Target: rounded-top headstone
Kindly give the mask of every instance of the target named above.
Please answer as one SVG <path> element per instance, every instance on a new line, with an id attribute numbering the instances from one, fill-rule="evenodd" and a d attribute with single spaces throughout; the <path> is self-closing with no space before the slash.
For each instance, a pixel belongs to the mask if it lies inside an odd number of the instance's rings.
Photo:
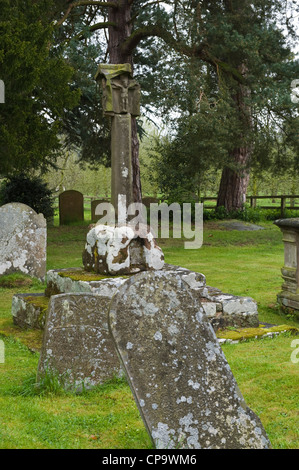
<path id="1" fill-rule="evenodd" d="M 205 314 L 198 298 L 182 278 L 181 274 L 168 271 L 156 271 L 137 274 L 121 286 L 113 298 L 110 307 L 109 318 L 110 330 L 128 378 L 129 383 L 145 424 L 156 448 L 172 449 L 177 448 L 268 448 L 270 444 L 259 418 L 247 407 L 216 337 L 213 329 Z"/>
<path id="2" fill-rule="evenodd" d="M 76 190 L 67 190 L 59 194 L 59 221 L 60 225 L 76 222 L 84 221 L 84 197 L 82 193 Z"/>
<path id="3" fill-rule="evenodd" d="M 26 205 L 21 203 L 9 203 L 0 207 L 0 275 L 8 274 L 16 272 L 20 272 L 37 278 L 44 281 L 46 272 L 46 247 L 47 229 L 46 220 L 42 214 L 37 214 L 33 209 Z"/>

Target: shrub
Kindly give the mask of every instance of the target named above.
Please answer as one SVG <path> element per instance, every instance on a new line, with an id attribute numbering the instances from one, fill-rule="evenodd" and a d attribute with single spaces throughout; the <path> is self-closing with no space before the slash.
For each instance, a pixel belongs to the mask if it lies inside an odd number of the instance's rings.
<path id="1" fill-rule="evenodd" d="M 54 214 L 53 199 L 52 194 L 46 183 L 45 183 L 38 177 L 29 178 L 24 175 L 17 175 L 8 178 L 2 185 L 0 189 L 0 202 L 2 205 L 7 203 L 16 202 L 26 204 L 38 213 L 42 213 L 46 219 L 51 219 Z"/>
<path id="2" fill-rule="evenodd" d="M 247 222 L 255 223 L 263 221 L 273 221 L 281 218 L 281 214 L 280 209 L 276 208 L 272 209 L 262 209 L 258 207 L 254 208 L 248 205 L 244 205 L 243 210 L 227 211 L 224 207 L 220 207 L 213 209 L 204 209 L 203 214 L 204 220 L 213 220 L 234 219 L 238 219 Z M 283 218 L 298 217 L 299 211 L 297 210 L 293 210 L 287 209 Z"/>

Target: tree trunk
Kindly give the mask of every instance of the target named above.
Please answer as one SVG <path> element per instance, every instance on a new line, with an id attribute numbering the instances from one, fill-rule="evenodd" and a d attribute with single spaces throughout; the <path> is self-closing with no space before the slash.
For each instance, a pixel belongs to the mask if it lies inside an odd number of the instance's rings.
<path id="1" fill-rule="evenodd" d="M 233 97 L 243 130 L 242 134 L 239 137 L 240 142 L 244 141 L 244 146 L 236 147 L 231 154 L 232 165 L 224 167 L 221 178 L 217 202 L 217 207 L 225 207 L 228 211 L 235 210 L 241 210 L 246 202 L 246 195 L 250 177 L 249 168 L 249 164 L 252 152 L 252 146 L 245 142 L 247 135 L 252 128 L 252 123 L 251 108 L 246 104 L 246 100 L 250 95 L 250 89 L 244 85 L 238 84 L 237 89 Z M 246 66 L 242 65 L 238 68 L 244 77 L 247 73 Z"/>
<path id="2" fill-rule="evenodd" d="M 225 167 L 222 172 L 221 180 L 218 194 L 217 207 L 225 207 L 228 211 L 235 210 L 241 210 L 246 200 L 246 195 L 249 182 L 249 173 L 247 169 L 236 171 L 228 167 Z M 250 150 L 246 148 L 234 149 L 234 160 L 237 165 L 247 166 L 246 165 L 250 157 Z"/>
<path id="3" fill-rule="evenodd" d="M 131 17 L 131 2 L 128 0 L 118 0 L 118 8 L 109 8 L 108 15 L 108 21 L 118 25 L 116 26 L 109 26 L 108 30 L 109 34 L 108 44 L 109 60 L 110 64 L 117 64 L 130 63 L 133 71 L 133 56 L 131 52 L 126 52 L 124 53 L 121 46 L 130 35 L 132 31 L 132 26 L 130 21 Z M 138 139 L 136 117 L 132 117 L 132 159 L 133 181 L 133 196 L 135 202 L 141 202 L 142 198 L 139 159 L 139 141 Z"/>

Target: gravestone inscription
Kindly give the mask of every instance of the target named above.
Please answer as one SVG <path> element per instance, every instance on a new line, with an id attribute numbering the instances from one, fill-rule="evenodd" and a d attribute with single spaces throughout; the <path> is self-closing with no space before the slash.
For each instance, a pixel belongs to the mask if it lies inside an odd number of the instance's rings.
<path id="1" fill-rule="evenodd" d="M 83 386 L 87 388 L 101 383 L 120 375 L 121 368 L 109 331 L 108 333 L 107 312 L 110 298 L 102 295 L 95 295 L 91 293 L 75 293 L 71 294 L 60 294 L 52 296 L 50 301 L 38 370 L 38 382 L 47 374 L 54 374 L 65 389 L 81 389 Z"/>

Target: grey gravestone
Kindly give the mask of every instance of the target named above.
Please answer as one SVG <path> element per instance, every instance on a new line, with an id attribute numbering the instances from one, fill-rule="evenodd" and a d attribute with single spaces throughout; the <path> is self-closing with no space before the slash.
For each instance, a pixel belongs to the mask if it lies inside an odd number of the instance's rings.
<path id="1" fill-rule="evenodd" d="M 90 293 L 80 293 L 78 294 L 59 294 L 51 297 L 46 323 L 41 354 L 38 369 L 38 382 L 47 374 L 54 374 L 65 389 L 80 389 L 84 386 L 89 387 L 102 383 L 120 374 L 121 368 L 111 337 L 108 331 L 107 312 L 110 299 Z"/>
<path id="2" fill-rule="evenodd" d="M 27 205 L 20 203 L 10 203 L 0 207 L 0 275 L 20 272 L 44 281 L 46 272 L 46 252 L 47 230 L 46 220 L 42 214 L 38 214 Z"/>
<path id="3" fill-rule="evenodd" d="M 59 221 L 60 225 L 67 224 L 73 222 L 79 222 L 84 220 L 84 198 L 82 193 L 78 191 L 74 190 L 67 190 L 59 195 Z"/>
<path id="4" fill-rule="evenodd" d="M 180 273 L 158 271 L 149 273 L 140 273 L 124 283 L 113 298 L 110 306 L 109 325 L 120 357 L 142 417 L 156 448 L 172 449 L 177 448 L 269 448 L 270 444 L 259 418 L 247 407 L 211 326 L 198 299 L 192 292 Z"/>

